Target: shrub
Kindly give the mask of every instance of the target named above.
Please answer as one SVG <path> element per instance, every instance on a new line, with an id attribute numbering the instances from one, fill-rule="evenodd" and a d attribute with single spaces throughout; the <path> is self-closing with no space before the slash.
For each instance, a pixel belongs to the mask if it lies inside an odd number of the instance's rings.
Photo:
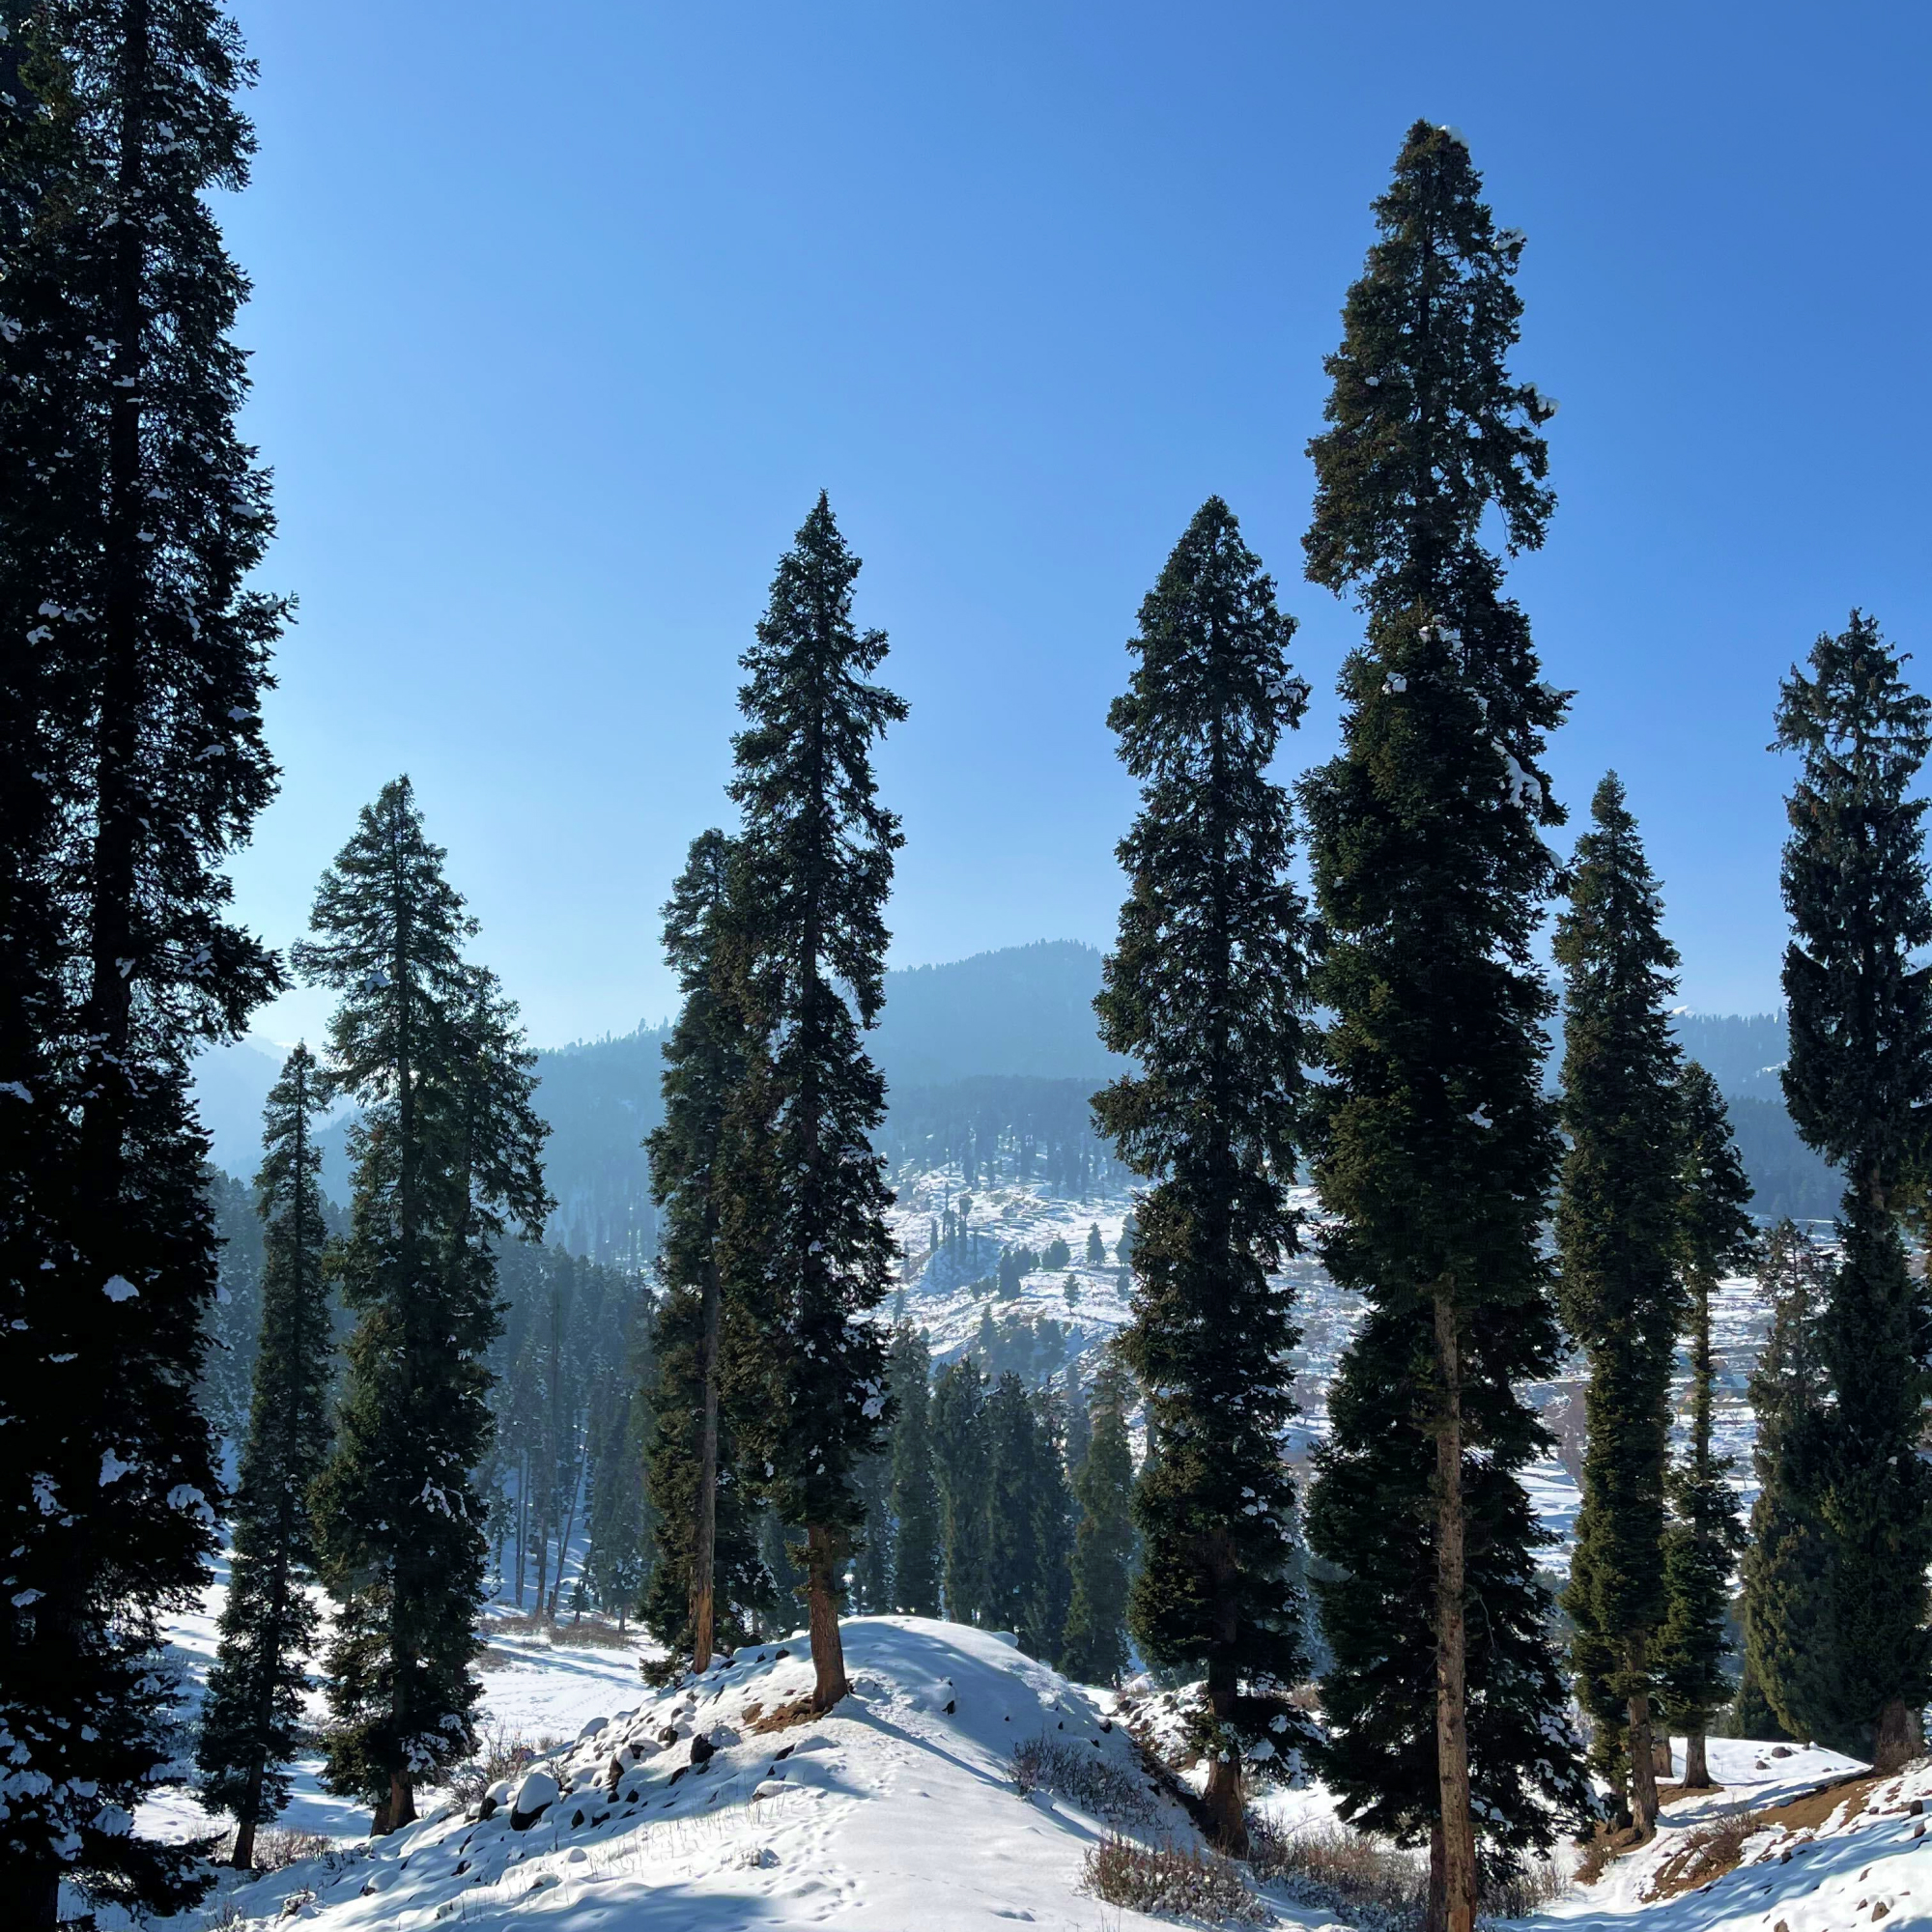
<path id="1" fill-rule="evenodd" d="M 254 1845 L 253 1866 L 256 1871 L 277 1872 L 298 1862 L 327 1857 L 332 1850 L 332 1843 L 326 1835 L 288 1829 L 269 1828 L 258 1832 Z"/>
<path id="2" fill-rule="evenodd" d="M 1021 1797 L 1037 1788 L 1061 1797 L 1120 1831 L 1151 1827 L 1158 1813 L 1151 1795 L 1141 1778 L 1108 1760 L 1103 1754 L 1044 1735 L 1014 1745 L 1009 1770 Z"/>
<path id="3" fill-rule="evenodd" d="M 1656 1901 L 1690 1891 L 1733 1870 L 1740 1863 L 1746 1840 L 1776 1822 L 1757 1810 L 1740 1809 L 1687 1833 L 1682 1842 L 1659 1867 L 1646 1896 Z"/>
<path id="4" fill-rule="evenodd" d="M 565 1741 L 549 1735 L 530 1741 L 500 1726 L 481 1741 L 482 1749 L 454 1768 L 447 1781 L 452 1798 L 466 1807 L 478 1804 L 492 1785 L 501 1779 L 513 1776 L 537 1759 L 561 1747 Z"/>
<path id="5" fill-rule="evenodd" d="M 1112 1833 L 1088 1853 L 1083 1869 L 1082 1889 L 1104 1903 L 1140 1912 L 1253 1924 L 1272 1923 L 1274 1916 L 1247 1884 L 1238 1868 L 1228 1861 L 1197 1848 L 1183 1850 L 1167 1843 L 1153 1848 Z"/>
<path id="6" fill-rule="evenodd" d="M 1249 1864 L 1257 1879 L 1281 1886 L 1299 1901 L 1336 1912 L 1374 1932 L 1402 1932 L 1422 1924 L 1427 1906 L 1428 1865 L 1426 1856 L 1402 1850 L 1340 1824 L 1314 1826 L 1291 1833 L 1265 1818 L 1250 1814 Z"/>

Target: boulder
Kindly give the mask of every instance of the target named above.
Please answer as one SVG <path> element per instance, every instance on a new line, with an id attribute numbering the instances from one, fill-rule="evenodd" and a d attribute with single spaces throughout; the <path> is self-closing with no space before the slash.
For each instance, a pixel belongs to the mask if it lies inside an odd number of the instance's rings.
<path id="1" fill-rule="evenodd" d="M 517 1787 L 512 1805 L 511 1827 L 517 1831 L 527 1830 L 545 1810 L 556 1803 L 560 1794 L 556 1778 L 550 1772 L 540 1769 L 533 1769 L 526 1774 Z"/>

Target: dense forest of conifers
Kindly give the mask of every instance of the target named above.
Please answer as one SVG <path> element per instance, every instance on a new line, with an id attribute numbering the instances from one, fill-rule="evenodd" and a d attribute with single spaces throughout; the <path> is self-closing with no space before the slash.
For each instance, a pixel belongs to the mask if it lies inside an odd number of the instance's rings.
<path id="1" fill-rule="evenodd" d="M 1093 1678 L 1139 1660 L 1192 1685 L 1204 1828 L 1241 1853 L 1253 1783 L 1310 1765 L 1359 1826 L 1431 1849 L 1430 1925 L 1469 1932 L 1484 1889 L 1606 1808 L 1639 1836 L 1655 1829 L 1654 1732 L 1664 1721 L 1698 1744 L 1728 1705 L 1893 1767 L 1923 1747 L 1932 1473 L 1920 1451 L 1931 1309 L 1909 1248 L 1932 1172 L 1932 926 L 1918 797 L 1932 713 L 1872 618 L 1856 611 L 1765 698 L 1790 771 L 1784 1097 L 1800 1135 L 1845 1179 L 1830 1248 L 1784 1225 L 1759 1250 L 1723 1095 L 1673 1035 L 1676 959 L 1629 801 L 1608 774 L 1568 859 L 1543 757 L 1570 698 L 1546 681 L 1507 568 L 1548 526 L 1548 397 L 1514 374 L 1522 234 L 1495 224 L 1463 136 L 1420 121 L 1404 137 L 1332 354 L 1302 575 L 1359 607 L 1333 757 L 1284 782 L 1312 691 L 1290 662 L 1295 623 L 1227 502 L 1209 497 L 1152 577 L 1108 721 L 1139 803 L 1117 849 L 1127 889 L 1094 1012 L 1107 1062 L 1090 1110 L 1043 1091 L 1024 1117 L 949 1103 L 899 1129 L 988 1179 L 1090 1187 L 1115 1162 L 1135 1178 L 1130 1321 L 1084 1405 L 966 1361 L 930 1379 L 918 1329 L 895 1321 L 886 1085 L 868 1045 L 885 1002 L 886 908 L 903 836 L 871 761 L 906 706 L 880 678 L 889 639 L 858 623 L 858 562 L 824 495 L 808 507 L 746 649 L 727 795 L 668 889 L 664 937 L 682 1003 L 661 1045 L 663 1113 L 649 1133 L 653 1252 L 584 1197 L 620 1267 L 533 1246 L 554 1213 L 532 1054 L 407 777 L 381 788 L 316 884 L 307 937 L 277 957 L 233 919 L 227 861 L 275 789 L 259 704 L 288 605 L 254 584 L 272 531 L 267 470 L 235 432 L 246 378 L 233 331 L 245 286 L 210 208 L 248 175 L 240 39 L 207 0 L 6 0 L 0 80 L 0 1497 L 9 1527 L 0 1599 L 0 1914 L 23 1927 L 57 1923 L 62 1885 L 144 1912 L 183 1908 L 207 1890 L 206 1847 L 150 1839 L 133 1815 L 173 1761 L 174 1689 L 157 1653 L 225 1543 L 230 1579 L 195 1751 L 203 1802 L 235 1822 L 234 1860 L 285 1801 L 312 1678 L 326 1692 L 325 1777 L 393 1832 L 476 1746 L 478 1615 L 494 1569 L 537 1614 L 575 1613 L 571 1542 L 587 1527 L 586 1595 L 638 1609 L 682 1670 L 768 1619 L 805 1623 L 817 1713 L 847 1695 L 841 1620 L 872 1604 L 994 1623 Z M 292 1050 L 269 1097 L 255 1206 L 260 1306 L 244 1423 L 237 1364 L 204 1368 L 234 1193 L 209 1188 L 190 1063 L 295 980 L 332 996 L 326 1037 Z M 1759 1266 L 1776 1319 L 1756 1381 L 1759 1492 L 1747 1534 L 1711 1431 L 1713 1283 Z M 1521 1472 L 1548 1440 L 1523 1392 L 1574 1347 L 1588 1365 L 1583 1502 L 1558 1626 Z M 1301 1253 L 1363 1300 L 1305 1491 L 1283 1457 Z M 325 1121 L 346 1100 L 349 1185 L 336 1212 L 321 1188 Z M 1692 1365 L 1689 1439 L 1670 1452 L 1670 1379 L 1680 1350 Z M 1724 1657 L 1733 1573 L 1743 1577 L 1743 1683 Z M 1561 999 L 1537 952 L 1552 912 Z M 240 1425 L 231 1469 L 210 1414 Z M 1544 1077 L 1560 1003 L 1559 1088 Z"/>

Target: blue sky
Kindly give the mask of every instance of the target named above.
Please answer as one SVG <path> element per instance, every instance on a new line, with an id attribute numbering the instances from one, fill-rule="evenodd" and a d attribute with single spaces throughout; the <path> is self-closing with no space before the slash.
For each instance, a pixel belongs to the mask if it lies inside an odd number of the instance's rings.
<path id="1" fill-rule="evenodd" d="M 1299 577 L 1322 371 L 1403 128 L 1420 114 L 1464 130 L 1500 221 L 1527 231 L 1520 372 L 1562 401 L 1550 437 L 1559 507 L 1547 548 L 1513 573 L 1553 679 L 1579 692 L 1550 764 L 1576 813 L 1605 767 L 1622 772 L 1665 889 L 1689 1005 L 1759 1010 L 1776 1000 L 1781 761 L 1765 753 L 1777 675 L 1857 602 L 1931 668 L 1926 78 L 1932 14 L 1911 6 L 1098 5 L 639 6 L 627 0 L 243 1 L 237 12 L 261 69 L 257 183 L 224 216 L 257 292 L 242 325 L 258 383 L 246 426 L 276 471 L 280 535 L 265 576 L 301 600 L 267 716 L 284 787 L 236 868 L 242 913 L 278 945 L 300 932 L 316 876 L 384 780 L 406 768 L 538 1042 L 621 1031 L 670 1007 L 657 914 L 690 837 L 721 818 L 738 668 L 778 555 L 822 485 L 865 565 L 858 612 L 894 637 L 885 674 L 913 707 L 879 761 L 908 837 L 893 909 L 895 965 L 1051 936 L 1107 942 L 1121 893 L 1111 850 L 1133 808 L 1103 723 L 1139 600 L 1201 499 L 1225 495 L 1301 623 L 1296 654 L 1318 696 L 1284 775 L 1333 748 L 1334 678 L 1357 614 Z M 316 1030 L 325 1002 L 310 992 L 260 1017 L 270 1037 Z"/>

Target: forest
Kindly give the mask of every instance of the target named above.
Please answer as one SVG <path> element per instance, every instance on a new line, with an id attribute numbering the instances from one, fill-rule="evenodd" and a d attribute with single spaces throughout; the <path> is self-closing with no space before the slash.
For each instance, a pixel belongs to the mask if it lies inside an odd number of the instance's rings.
<path id="1" fill-rule="evenodd" d="M 1708 1739 L 1813 1739 L 1888 1774 L 1919 1757 L 1932 1673 L 1924 1212 L 1932 1160 L 1932 929 L 1919 789 L 1932 709 L 1871 612 L 1815 639 L 1763 702 L 1789 781 L 1782 1021 L 1702 1024 L 1678 1012 L 1680 959 L 1627 789 L 1605 773 L 1563 853 L 1547 753 L 1574 696 L 1549 684 L 1509 571 L 1547 535 L 1552 399 L 1516 372 L 1524 234 L 1497 222 L 1465 138 L 1425 119 L 1402 134 L 1332 350 L 1297 582 L 1353 600 L 1331 756 L 1293 755 L 1318 696 L 1293 658 L 1297 621 L 1227 501 L 1209 495 L 1149 574 L 1107 724 L 1136 801 L 1117 845 L 1125 895 L 1094 986 L 1075 947 L 889 976 L 888 910 L 907 836 L 876 759 L 907 716 L 830 496 L 806 501 L 744 651 L 727 784 L 664 890 L 662 940 L 680 996 L 664 1027 L 538 1057 L 417 788 L 399 773 L 341 829 L 298 943 L 278 953 L 235 917 L 229 867 L 279 781 L 261 710 L 291 603 L 260 581 L 274 526 L 268 465 L 237 428 L 249 379 L 235 330 L 247 286 L 214 213 L 251 167 L 240 34 L 207 0 L 7 0 L 0 77 L 0 1481 L 11 1536 L 0 1601 L 0 1911 L 22 1928 L 63 1923 L 63 1887 L 97 1910 L 183 1912 L 253 1859 L 309 1748 L 381 1840 L 414 1827 L 479 1752 L 485 1608 L 647 1633 L 646 1675 L 674 1688 L 788 1637 L 810 1676 L 774 1723 L 825 1719 L 857 1695 L 847 1627 L 881 1614 L 1000 1633 L 1077 1684 L 1183 1690 L 1203 1843 L 1249 1859 L 1259 1790 L 1317 1776 L 1350 1827 L 1427 1859 L 1427 1932 L 1463 1932 L 1560 1840 L 1659 1831 L 1659 1750 L 1685 1737 L 1684 1788 L 1709 1788 Z M 267 1096 L 252 1174 L 222 1173 L 195 1106 L 196 1061 L 291 984 L 327 996 L 327 1034 L 288 1048 Z M 166 1839 L 135 1828 L 181 1745 L 162 1632 L 221 1564 L 227 1580 L 191 1756 L 208 1835 Z M 1715 1439 L 1714 1296 L 1748 1275 L 1765 1314 L 1749 1483 Z M 1561 1577 L 1524 1483 L 1554 1439 L 1526 1392 L 1570 1365 L 1585 1384 L 1580 1513 Z M 1356 1311 L 1310 1461 L 1290 1462 L 1300 1284 L 1315 1264 Z M 938 1360 L 920 1300 L 944 1289 L 980 1309 L 970 1339 Z M 1128 1314 L 1104 1350 L 1075 1348 L 1075 1314 L 1118 1288 Z M 1064 1208 L 1070 1232 L 1036 1246 L 1008 1220 L 1021 1201 Z M 938 1176 L 937 1210 L 901 1227 L 897 1190 Z"/>

